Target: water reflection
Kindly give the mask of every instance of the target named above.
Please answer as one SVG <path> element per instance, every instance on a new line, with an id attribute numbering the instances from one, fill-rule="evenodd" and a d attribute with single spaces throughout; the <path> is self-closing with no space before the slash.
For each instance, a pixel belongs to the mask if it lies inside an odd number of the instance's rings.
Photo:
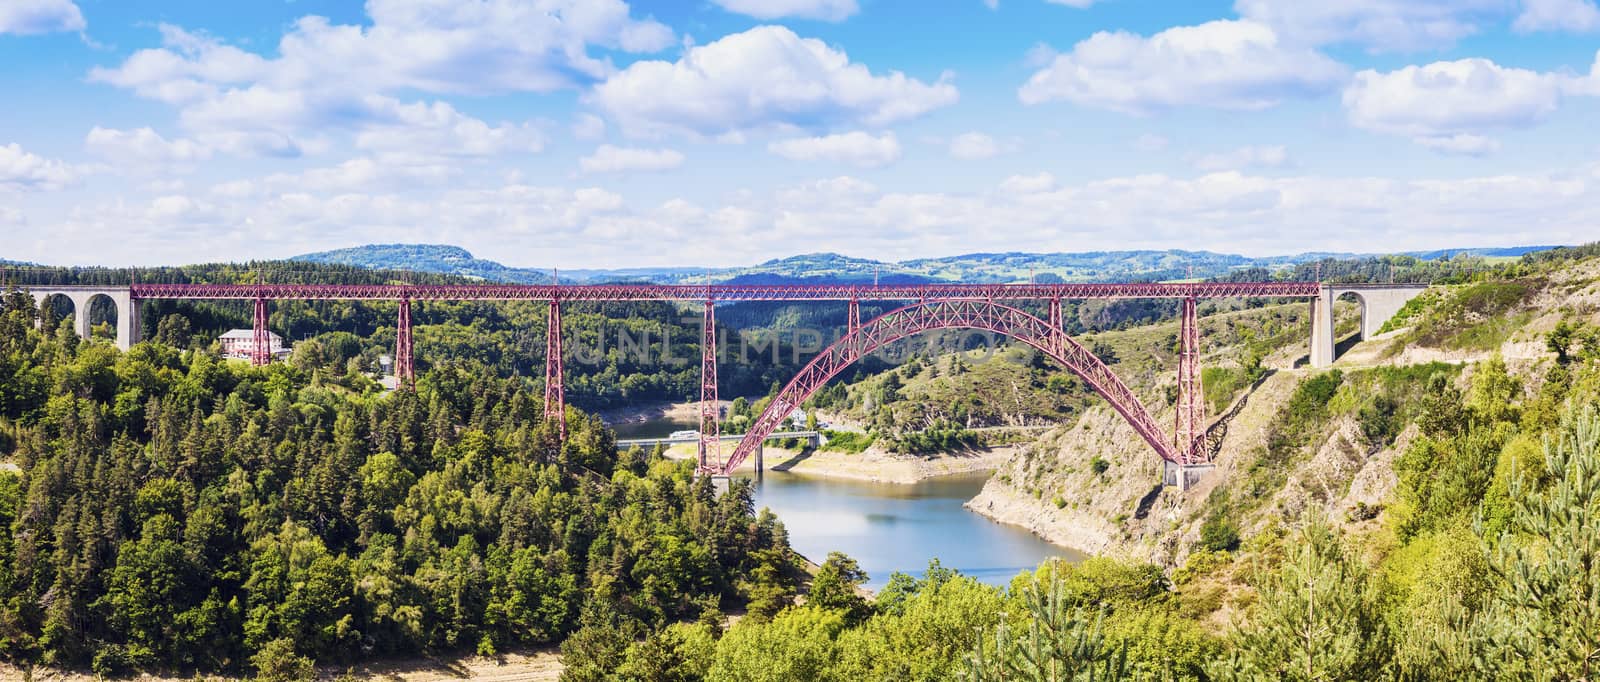
<path id="1" fill-rule="evenodd" d="M 842 551 L 856 559 L 870 577 L 868 588 L 877 589 L 886 584 L 891 573 L 897 571 L 921 576 L 931 558 L 938 557 L 943 565 L 991 584 L 1005 585 L 1021 570 L 1030 569 L 1051 556 L 1080 561 L 1083 555 L 1048 543 L 1019 528 L 992 522 L 961 506 L 979 492 L 988 475 L 946 477 L 909 485 L 844 481 L 784 472 L 769 472 L 755 485 L 756 507 L 770 507 L 786 525 L 792 545 L 805 556 L 819 562 L 831 551 Z"/>

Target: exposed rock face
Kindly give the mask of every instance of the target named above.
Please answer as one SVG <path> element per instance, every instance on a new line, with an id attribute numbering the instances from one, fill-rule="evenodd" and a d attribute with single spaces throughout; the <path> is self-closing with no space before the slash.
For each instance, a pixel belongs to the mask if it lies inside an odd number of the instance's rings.
<path id="1" fill-rule="evenodd" d="M 1053 542 L 1086 552 L 1150 561 L 1171 566 L 1180 565 L 1197 542 L 1207 513 L 1206 500 L 1219 485 L 1241 481 L 1266 446 L 1268 431 L 1280 408 L 1310 370 L 1284 370 L 1267 377 L 1251 394 L 1230 423 L 1213 471 L 1187 492 L 1158 487 L 1161 464 L 1127 424 L 1107 406 L 1088 410 L 1078 424 L 1050 432 L 1000 469 L 968 507 L 995 520 L 1020 525 Z M 1394 487 L 1393 460 L 1415 434 L 1408 429 L 1394 446 L 1371 453 L 1352 418 L 1336 418 L 1328 435 L 1305 450 L 1311 454 L 1291 463 L 1284 483 L 1240 523 L 1246 536 L 1277 522 L 1297 518 L 1307 509 L 1316 508 L 1338 523 L 1355 504 L 1377 505 Z M 1104 459 L 1103 472 L 1095 473 L 1094 458 Z"/>

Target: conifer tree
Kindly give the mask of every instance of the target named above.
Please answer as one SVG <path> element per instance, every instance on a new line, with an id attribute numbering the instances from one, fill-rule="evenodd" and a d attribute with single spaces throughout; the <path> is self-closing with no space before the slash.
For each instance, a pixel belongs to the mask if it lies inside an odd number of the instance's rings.
<path id="1" fill-rule="evenodd" d="M 1328 680 L 1372 680 L 1381 678 L 1389 669 L 1392 647 L 1369 585 L 1366 569 L 1345 555 L 1333 530 L 1322 520 L 1311 520 L 1289 539 L 1291 554 L 1279 570 L 1267 576 L 1258 587 L 1259 600 L 1248 621 L 1233 637 L 1233 654 L 1210 665 L 1208 672 L 1216 680 L 1286 680 L 1306 682 Z"/>

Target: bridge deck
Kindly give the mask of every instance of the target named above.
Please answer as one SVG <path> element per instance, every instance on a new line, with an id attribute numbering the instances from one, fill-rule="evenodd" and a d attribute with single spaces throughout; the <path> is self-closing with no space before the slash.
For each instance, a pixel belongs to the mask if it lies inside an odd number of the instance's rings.
<path id="1" fill-rule="evenodd" d="M 1316 298 L 1322 286 L 1315 282 L 1203 282 L 1193 283 L 970 284 L 872 285 L 673 285 L 636 284 L 568 285 L 318 285 L 284 284 L 238 285 L 210 284 L 134 284 L 130 288 L 134 298 L 197 299 L 384 300 L 456 300 L 621 301 L 650 300 L 688 301 L 919 300 L 929 299 L 1016 300 L 1145 298 L 1211 298 L 1244 297 Z"/>
<path id="2" fill-rule="evenodd" d="M 698 436 L 689 438 L 660 438 L 618 439 L 616 442 L 619 447 L 646 446 L 661 444 L 690 444 L 699 442 Z M 817 431 L 793 431 L 774 433 L 767 436 L 763 440 L 769 440 L 795 438 L 817 438 L 821 433 Z M 727 442 L 735 442 L 743 439 L 744 434 L 726 434 L 718 436 L 720 441 Z"/>

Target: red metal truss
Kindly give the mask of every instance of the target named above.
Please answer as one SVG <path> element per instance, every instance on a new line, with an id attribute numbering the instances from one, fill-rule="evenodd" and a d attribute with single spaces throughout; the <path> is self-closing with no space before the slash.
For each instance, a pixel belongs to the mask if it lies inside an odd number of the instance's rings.
<path id="1" fill-rule="evenodd" d="M 253 365 L 264 366 L 271 362 L 270 334 L 268 330 L 268 312 L 266 299 L 257 297 L 254 301 L 253 322 L 253 345 L 251 357 Z"/>
<path id="2" fill-rule="evenodd" d="M 411 305 L 410 299 L 401 299 L 398 306 L 397 330 L 395 360 L 395 370 L 396 376 L 401 386 L 410 387 L 414 386 L 413 343 L 412 338 Z"/>
<path id="3" fill-rule="evenodd" d="M 941 299 L 995 300 L 1266 297 L 1271 298 L 1312 298 L 1319 294 L 1318 282 L 1203 282 L 1193 283 L 970 284 L 868 285 L 660 285 L 649 284 L 543 285 L 486 284 L 476 285 L 188 284 L 132 284 L 131 293 L 136 298 L 207 299 L 376 300 L 456 300 L 611 301 L 661 300 L 678 301 L 777 301 L 828 300 L 919 301 Z"/>
<path id="4" fill-rule="evenodd" d="M 1182 304 L 1178 379 L 1179 389 L 1175 415 L 1175 448 L 1193 458 L 1200 457 L 1198 440 L 1204 432 L 1204 404 L 1199 367 L 1199 337 L 1197 319 L 1197 304 L 1195 299 L 1185 299 Z"/>
<path id="5" fill-rule="evenodd" d="M 720 410 L 718 395 L 716 330 L 715 325 L 715 303 L 711 300 L 706 300 L 704 306 L 702 344 L 702 365 L 698 457 L 698 468 L 702 471 L 725 470 L 721 457 L 719 418 Z"/>
<path id="6" fill-rule="evenodd" d="M 985 330 L 1014 338 L 1050 355 L 1107 399 L 1115 409 L 1164 460 L 1187 465 L 1192 455 L 1175 449 L 1162 429 L 1139 400 L 1104 363 L 1055 326 L 1015 308 L 985 301 L 959 300 L 938 300 L 901 307 L 866 323 L 825 349 L 777 394 L 742 439 L 723 467 L 702 465 L 702 472 L 722 474 L 732 471 L 801 404 L 847 366 L 890 343 L 929 330 L 959 328 Z"/>
<path id="7" fill-rule="evenodd" d="M 544 407 L 546 421 L 556 421 L 560 438 L 564 443 L 566 436 L 566 426 L 564 402 L 564 365 L 560 303 L 553 300 L 548 303 L 546 365 Z"/>

